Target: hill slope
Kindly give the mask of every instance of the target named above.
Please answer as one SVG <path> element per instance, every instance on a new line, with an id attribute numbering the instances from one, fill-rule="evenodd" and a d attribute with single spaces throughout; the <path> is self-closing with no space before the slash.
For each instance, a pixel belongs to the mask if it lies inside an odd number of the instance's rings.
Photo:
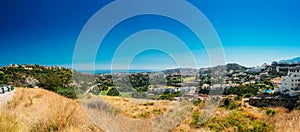
<path id="1" fill-rule="evenodd" d="M 14 95 L 13 99 L 6 104 L 1 107 L 0 116 L 0 131 L 5 131 L 9 130 L 14 131 L 76 131 L 102 131 L 94 125 L 84 113 L 80 107 L 75 100 L 68 99 L 53 92 L 48 91 L 43 89 L 35 89 L 17 88 Z M 10 125 L 14 123 L 16 125 Z"/>

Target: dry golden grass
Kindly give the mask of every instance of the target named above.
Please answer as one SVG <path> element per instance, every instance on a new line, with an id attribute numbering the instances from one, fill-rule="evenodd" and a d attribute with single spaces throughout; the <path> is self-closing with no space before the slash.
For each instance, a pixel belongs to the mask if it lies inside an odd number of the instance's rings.
<path id="1" fill-rule="evenodd" d="M 157 101 L 142 100 L 134 99 L 128 99 L 121 97 L 116 97 L 104 96 L 103 99 L 109 104 L 113 107 L 120 110 L 120 113 L 124 116 L 131 118 L 142 119 L 146 119 L 155 117 L 161 115 L 167 111 L 168 109 L 172 104 L 172 102 L 163 100 Z"/>
<path id="2" fill-rule="evenodd" d="M 208 131 L 203 128 L 196 129 L 191 127 L 190 128 L 190 123 L 192 120 L 192 113 L 197 112 L 201 112 L 201 108 L 200 108 L 196 106 L 194 106 L 192 110 L 182 122 L 182 123 L 177 126 L 176 128 L 172 129 L 172 132 L 199 132 Z"/>
<path id="3" fill-rule="evenodd" d="M 142 132 L 153 131 L 167 130 L 170 128 L 161 128 L 163 124 L 167 125 L 174 124 L 179 124 L 172 131 L 188 132 L 209 131 L 209 129 L 202 127 L 197 129 L 190 126 L 192 119 L 192 113 L 197 111 L 201 113 L 202 109 L 198 106 L 194 106 L 191 112 L 187 115 L 182 122 L 182 118 L 175 119 L 174 115 L 185 115 L 188 110 L 170 112 L 171 107 L 176 107 L 172 110 L 175 110 L 182 107 L 175 102 L 169 101 L 155 101 L 128 99 L 120 97 L 110 97 L 106 96 L 102 98 L 113 108 L 115 108 L 116 115 L 100 109 L 106 107 L 102 104 L 96 104 L 97 109 L 92 109 L 84 106 L 80 107 L 76 100 L 72 100 L 43 89 L 35 89 L 17 88 L 13 99 L 1 107 L 0 114 L 0 131 L 26 131 L 53 131 L 70 132 L 93 131 L 103 131 L 93 123 L 83 111 L 84 110 L 89 113 L 89 117 L 97 124 L 102 123 L 101 128 L 104 130 L 121 132 L 122 131 L 144 131 Z M 232 111 L 239 111 L 253 120 L 263 121 L 274 125 L 274 131 L 291 131 L 291 132 L 300 130 L 300 111 L 296 110 L 289 112 L 284 108 L 270 108 L 276 111 L 275 115 L 265 115 L 265 109 L 254 107 L 247 105 L 243 105 L 235 110 L 229 110 L 218 108 L 213 115 L 219 119 L 228 117 Z M 223 131 L 234 131 L 234 128 L 227 128 Z M 80 104 L 84 104 L 82 101 Z"/>
<path id="4" fill-rule="evenodd" d="M 289 132 L 298 132 L 300 129 L 300 111 L 298 110 L 294 110 L 290 112 L 288 112 L 288 110 L 284 108 L 274 108 L 275 111 L 276 109 L 276 113 L 275 115 L 266 117 L 265 120 L 273 124 L 274 124 L 275 128 L 273 129 L 277 132 L 284 132 L 282 131 Z"/>
<path id="5" fill-rule="evenodd" d="M 275 123 L 278 122 L 277 116 L 281 115 L 281 113 L 285 113 L 285 110 L 282 110 L 282 108 L 276 108 L 276 109 L 277 113 L 273 116 L 269 116 L 265 114 L 265 110 L 261 108 L 254 107 L 246 104 L 241 106 L 236 109 L 232 110 L 228 110 L 224 108 L 217 108 L 212 117 L 216 117 L 218 119 L 224 119 L 229 117 L 232 113 L 239 112 L 249 119 L 251 120 L 265 122 L 269 123 L 274 126 L 275 124 L 275 131 L 282 131 L 285 129 L 276 129 L 280 127 L 280 123 Z M 199 128 L 195 128 L 191 127 L 192 118 L 192 114 L 196 112 L 203 114 L 203 110 L 202 110 L 201 106 L 194 106 L 193 109 L 181 124 L 179 124 L 176 128 L 172 129 L 172 132 L 193 132 L 212 131 L 204 125 L 203 126 Z M 224 127 L 224 125 L 222 131 L 235 131 L 237 130 L 233 127 Z M 298 128 L 294 129 L 290 124 L 290 128 L 285 130 L 295 131 L 296 129 L 300 130 L 300 128 Z M 296 122 L 299 123 L 299 119 L 298 122 L 297 122 L 295 118 L 293 126 Z M 300 112 L 294 112 L 299 114 L 298 116 L 299 118 Z M 277 109 L 281 109 L 281 111 L 277 110 Z M 272 119 L 274 121 L 269 121 Z M 281 120 L 281 124 L 282 122 L 284 120 Z M 210 117 L 210 119 L 208 121 L 212 119 Z"/>
<path id="6" fill-rule="evenodd" d="M 79 106 L 85 103 L 77 103 L 78 101 L 69 99 L 52 92 L 42 89 L 35 89 L 17 88 L 13 99 L 1 107 L 1 117 L 0 115 L 1 122 L 0 131 L 35 131 L 64 131 L 68 132 L 79 131 L 102 131 L 99 127 L 95 126 L 93 122 L 87 117 L 83 111 L 84 105 L 81 107 Z M 104 124 L 99 126 L 105 130 L 116 131 L 154 131 L 154 125 L 157 126 L 156 130 L 162 130 L 158 128 L 164 127 L 160 121 L 165 121 L 168 123 L 176 122 L 178 119 L 171 118 L 179 111 L 169 111 L 169 107 L 175 102 L 165 101 L 157 101 L 153 102 L 144 100 L 127 99 L 119 97 L 104 97 L 107 102 L 112 106 L 120 110 L 120 115 L 113 115 L 104 110 L 94 109 L 87 108 L 85 112 L 92 113 L 90 117 L 96 124 L 99 119 Z M 167 112 L 170 113 L 168 117 L 163 114 Z M 96 103 L 96 107 L 101 109 L 102 107 L 97 107 Z"/>
<path id="7" fill-rule="evenodd" d="M 3 132 L 10 130 L 11 131 L 21 131 L 21 127 L 22 125 L 21 123 L 16 116 L 12 113 L 8 111 L 6 111 L 2 109 L 0 112 L 0 131 Z"/>
<path id="8" fill-rule="evenodd" d="M 91 119 L 102 128 L 108 131 L 129 132 L 139 132 L 141 131 L 145 132 L 162 131 L 168 131 L 173 128 L 175 124 L 180 124 L 183 119 L 184 119 L 186 114 L 190 111 L 191 104 L 184 101 L 180 103 L 176 101 L 154 101 L 135 99 L 128 99 L 120 97 L 99 97 L 97 98 L 90 98 L 82 100 L 81 103 L 84 109 Z M 146 113 L 148 115 L 143 115 Z"/>
<path id="9" fill-rule="evenodd" d="M 201 108 L 195 106 L 191 112 L 182 123 L 172 130 L 172 132 L 202 132 L 213 131 L 215 130 L 211 130 L 205 125 L 199 128 L 195 128 L 191 127 L 190 123 L 192 122 L 192 115 L 194 112 L 198 112 L 202 114 L 203 114 L 203 110 L 202 112 Z M 216 117 L 216 118 L 221 120 L 230 116 L 230 114 L 237 112 L 242 112 L 240 113 L 244 114 L 245 118 L 248 117 L 246 118 L 252 119 L 258 121 L 264 121 L 261 116 L 263 114 L 262 112 L 260 113 L 255 114 L 244 109 L 234 110 L 228 110 L 220 108 L 218 108 L 212 117 Z M 237 130 L 233 127 L 227 127 L 223 126 L 222 131 L 229 132 L 233 132 Z M 207 121 L 210 122 L 211 118 Z"/>
<path id="10" fill-rule="evenodd" d="M 7 116 L 5 120 L 12 122 L 17 122 L 17 126 L 10 126 L 16 129 L 11 131 L 73 131 L 102 131 L 98 127 L 93 124 L 85 114 L 75 100 L 68 99 L 64 97 L 49 91 L 42 89 L 35 89 L 17 88 L 13 99 L 1 108 L 3 113 L 1 117 L 3 118 L 3 115 Z M 6 128 L 1 125 L 0 129 L 8 130 L 12 130 Z"/>

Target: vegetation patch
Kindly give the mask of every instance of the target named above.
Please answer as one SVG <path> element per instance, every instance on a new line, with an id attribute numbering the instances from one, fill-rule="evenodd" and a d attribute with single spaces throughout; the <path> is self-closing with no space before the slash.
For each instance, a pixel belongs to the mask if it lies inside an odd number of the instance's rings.
<path id="1" fill-rule="evenodd" d="M 114 87 L 113 87 L 109 89 L 107 93 L 108 96 L 119 96 L 120 94 L 118 90 Z"/>
<path id="2" fill-rule="evenodd" d="M 267 116 L 268 115 L 272 116 L 276 114 L 276 111 L 270 108 L 268 108 L 268 110 L 267 108 L 265 112 Z"/>
<path id="3" fill-rule="evenodd" d="M 21 131 L 22 125 L 20 121 L 13 113 L 6 111 L 2 111 L 4 110 L 0 111 L 0 131 L 3 132 L 8 131 L 8 130 L 13 132 L 17 131 Z"/>
<path id="4" fill-rule="evenodd" d="M 223 107 L 227 109 L 232 110 L 238 108 L 241 104 L 234 100 L 229 98 L 225 98 L 223 102 L 223 103 L 224 104 L 219 107 Z"/>
<path id="5" fill-rule="evenodd" d="M 172 99 L 172 98 L 181 96 L 183 94 L 180 92 L 175 92 L 173 93 L 165 93 L 160 95 L 158 99 L 159 100 L 165 100 Z"/>
<path id="6" fill-rule="evenodd" d="M 240 111 L 233 111 L 227 116 L 222 118 L 220 117 L 212 117 L 208 122 L 204 124 L 204 126 L 211 130 L 216 131 L 240 131 L 272 131 L 274 130 L 274 126 L 273 125 L 255 118 L 255 117 L 248 113 Z"/>
<path id="7" fill-rule="evenodd" d="M 0 132 L 13 131 L 25 131 L 23 132 L 32 131 L 34 132 L 47 131 L 102 131 L 92 123 L 88 118 L 80 107 L 75 100 L 69 99 L 59 95 L 53 92 L 42 89 L 34 89 L 16 88 L 16 90 L 13 99 L 9 101 L 6 105 L 2 106 L 0 112 Z"/>
<path id="8" fill-rule="evenodd" d="M 143 100 L 126 98 L 123 97 L 103 96 L 103 98 L 112 108 L 120 110 L 119 111 L 119 113 L 127 117 L 133 118 L 142 119 L 152 118 L 162 114 L 168 110 L 168 108 L 171 104 L 171 102 L 162 100 L 157 101 L 153 102 Z"/>

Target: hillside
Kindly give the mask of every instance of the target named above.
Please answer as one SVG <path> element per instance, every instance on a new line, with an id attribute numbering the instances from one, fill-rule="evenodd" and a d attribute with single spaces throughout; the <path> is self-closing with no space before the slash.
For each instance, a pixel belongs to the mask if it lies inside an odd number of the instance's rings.
<path id="1" fill-rule="evenodd" d="M 98 131 L 102 131 L 98 127 L 93 124 L 85 114 L 75 100 L 68 99 L 53 92 L 48 91 L 43 89 L 35 89 L 17 88 L 14 95 L 13 99 L 6 104 L 1 107 L 0 116 L 0 130 L 1 132 L 9 130 L 14 132 L 15 131 L 20 131 L 24 132 L 29 131 L 70 131 L 74 132 L 79 131 L 91 132 Z"/>
<path id="2" fill-rule="evenodd" d="M 266 108 L 262 108 L 254 107 L 242 101 L 227 98 L 229 100 L 228 104 L 223 100 L 212 116 L 208 120 L 208 121 L 203 124 L 199 124 L 198 122 L 201 121 L 201 115 L 205 114 L 202 109 L 203 105 L 202 103 L 196 104 L 193 109 L 190 113 L 182 123 L 172 130 L 172 132 L 185 131 L 192 132 L 222 131 L 226 132 L 247 131 L 270 132 L 272 131 L 277 132 L 281 132 L 286 131 L 295 132 L 300 130 L 299 123 L 300 111 L 296 110 L 288 111 L 287 109 L 280 107 Z"/>
<path id="3" fill-rule="evenodd" d="M 24 131 L 56 131 L 71 132 L 81 131 L 85 132 L 94 131 L 92 132 L 102 131 L 98 126 L 94 125 L 92 121 L 86 116 L 82 109 L 78 104 L 76 100 L 69 99 L 52 92 L 42 89 L 35 89 L 17 88 L 13 99 L 1 107 L 0 114 L 0 131 L 5 131 L 9 130 L 13 132 Z M 284 108 L 260 108 L 254 107 L 232 98 L 227 104 L 226 101 L 221 101 L 219 108 L 215 111 L 213 116 L 207 122 L 203 124 L 198 123 L 200 115 L 204 114 L 202 108 L 204 103 L 198 102 L 194 103 L 193 109 L 177 127 L 171 130 L 175 132 L 180 131 L 262 131 L 295 131 L 299 130 L 299 121 L 300 111 L 298 110 L 289 111 Z M 96 118 L 101 119 L 106 122 L 104 126 L 111 125 L 113 120 L 114 125 L 120 125 L 119 128 L 133 129 L 138 128 L 148 131 L 147 121 L 155 116 L 158 116 L 168 111 L 170 105 L 174 103 L 166 101 L 153 102 L 142 102 L 120 97 L 111 97 L 105 96 L 104 99 L 119 111 L 121 115 L 111 117 L 100 111 L 93 114 L 103 116 L 95 116 L 103 118 Z M 143 124 L 146 126 L 141 126 L 138 124 Z"/>
<path id="4" fill-rule="evenodd" d="M 177 69 L 173 69 L 163 70 L 162 72 L 167 75 L 175 74 L 190 75 L 196 74 L 200 71 L 198 69 L 190 68 L 175 68 Z"/>

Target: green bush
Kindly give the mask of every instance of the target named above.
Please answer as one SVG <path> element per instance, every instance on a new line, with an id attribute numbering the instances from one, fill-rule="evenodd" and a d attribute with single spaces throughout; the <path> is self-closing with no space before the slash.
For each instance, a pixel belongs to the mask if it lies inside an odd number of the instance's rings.
<path id="1" fill-rule="evenodd" d="M 130 82 L 133 88 L 139 92 L 145 92 L 147 91 L 150 84 L 149 79 L 149 75 L 147 74 L 138 73 L 136 74 L 132 74 L 129 76 Z"/>
<path id="2" fill-rule="evenodd" d="M 55 90 L 55 92 L 59 94 L 68 98 L 75 99 L 77 98 L 74 88 L 59 87 L 56 87 Z"/>
<path id="3" fill-rule="evenodd" d="M 244 95 L 244 98 L 248 98 L 256 96 L 255 95 L 251 93 L 248 93 Z"/>
<path id="4" fill-rule="evenodd" d="M 225 129 L 232 128 L 235 130 L 233 131 L 242 131 L 240 132 L 249 131 L 261 132 L 268 131 L 273 131 L 274 127 L 274 126 L 266 122 L 260 121 L 254 118 L 250 115 L 242 112 L 240 111 L 233 111 L 227 116 L 223 118 L 216 118 L 214 117 L 204 124 L 204 126 L 211 130 L 216 131 L 221 131 Z"/>
<path id="5" fill-rule="evenodd" d="M 225 107 L 226 109 L 230 109 L 230 110 L 238 108 L 239 104 L 235 101 L 229 98 L 225 98 L 224 100 L 224 104 L 220 107 Z"/>
<path id="6" fill-rule="evenodd" d="M 107 95 L 110 96 L 119 96 L 120 94 L 118 90 L 114 87 L 112 87 L 112 88 L 108 90 Z"/>
<path id="7" fill-rule="evenodd" d="M 175 92 L 173 93 L 165 93 L 160 95 L 158 99 L 159 100 L 165 100 L 172 99 L 172 98 L 181 96 L 183 94 L 180 92 Z"/>
<path id="8" fill-rule="evenodd" d="M 272 109 L 267 109 L 265 112 L 266 114 L 271 116 L 276 114 L 276 111 Z"/>
<path id="9" fill-rule="evenodd" d="M 263 84 L 251 84 L 249 85 L 241 85 L 236 87 L 228 88 L 230 89 L 225 89 L 223 94 L 225 95 L 234 94 L 239 95 L 237 96 L 242 96 L 246 94 L 253 95 L 257 95 L 257 93 L 262 86 L 261 85 Z"/>
<path id="10" fill-rule="evenodd" d="M 190 126 L 194 127 L 195 128 L 200 128 L 201 126 L 201 122 L 200 118 L 201 116 L 199 112 L 195 112 L 194 114 L 193 112 L 192 118 L 192 122 L 191 120 Z"/>

